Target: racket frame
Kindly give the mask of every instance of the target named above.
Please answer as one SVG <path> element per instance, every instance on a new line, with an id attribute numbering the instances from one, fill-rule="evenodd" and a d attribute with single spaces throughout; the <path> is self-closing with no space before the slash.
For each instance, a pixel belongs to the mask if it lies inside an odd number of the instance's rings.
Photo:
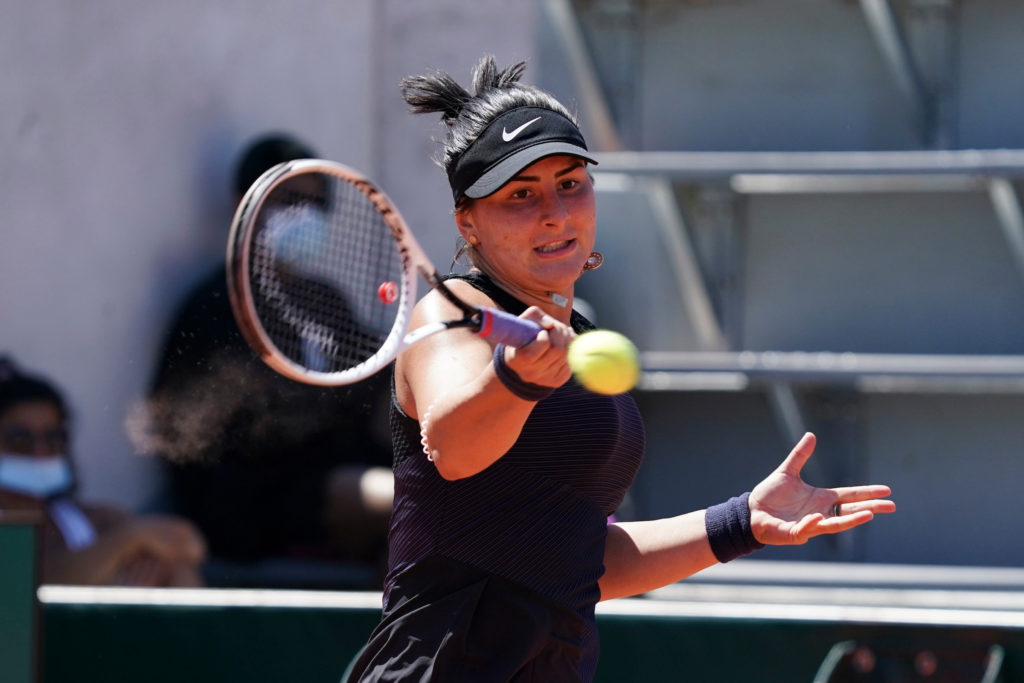
<path id="1" fill-rule="evenodd" d="M 336 162 L 322 159 L 299 159 L 278 164 L 262 174 L 245 193 L 232 220 L 226 255 L 228 293 L 231 306 L 243 337 L 267 365 L 286 377 L 309 384 L 331 386 L 350 384 L 367 378 L 389 365 L 402 350 L 437 332 L 458 327 L 470 328 L 479 335 L 518 346 L 529 343 L 541 329 L 539 325 L 495 309 L 479 308 L 462 301 L 444 283 L 395 206 L 385 193 L 358 171 Z M 249 275 L 252 252 L 253 221 L 274 189 L 290 178 L 309 173 L 321 173 L 350 184 L 365 194 L 388 226 L 399 255 L 402 273 L 398 309 L 389 334 L 376 353 L 357 365 L 338 372 L 323 372 L 310 369 L 292 360 L 279 349 L 260 324 Z M 418 274 L 464 315 L 461 319 L 430 323 L 408 332 L 412 310 L 417 302 Z"/>
<path id="2" fill-rule="evenodd" d="M 331 386 L 350 384 L 370 376 L 389 364 L 404 347 L 403 338 L 417 295 L 417 271 L 429 281 L 437 276 L 423 250 L 412 236 L 400 214 L 384 193 L 360 173 L 339 163 L 321 159 L 300 159 L 281 163 L 264 172 L 245 193 L 232 220 L 226 256 L 228 293 L 230 302 L 243 337 L 267 365 L 286 377 L 309 384 Z M 293 177 L 311 173 L 322 173 L 349 183 L 364 193 L 372 202 L 390 230 L 398 249 L 402 269 L 399 301 L 394 303 L 398 308 L 392 328 L 378 351 L 362 363 L 339 372 L 325 372 L 312 370 L 292 360 L 278 348 L 259 322 L 249 272 L 252 255 L 253 222 L 274 189 Z"/>

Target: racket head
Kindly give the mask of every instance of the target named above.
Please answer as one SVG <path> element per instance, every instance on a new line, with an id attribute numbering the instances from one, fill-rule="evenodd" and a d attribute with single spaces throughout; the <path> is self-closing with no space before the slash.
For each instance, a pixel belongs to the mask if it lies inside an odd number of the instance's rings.
<path id="1" fill-rule="evenodd" d="M 226 256 L 229 298 L 243 337 L 268 365 L 281 374 L 301 382 L 326 386 L 350 384 L 371 376 L 390 363 L 403 347 L 403 339 L 417 295 L 417 268 L 428 262 L 391 200 L 360 172 L 332 161 L 305 158 L 278 164 L 261 175 L 245 194 L 233 218 Z"/>

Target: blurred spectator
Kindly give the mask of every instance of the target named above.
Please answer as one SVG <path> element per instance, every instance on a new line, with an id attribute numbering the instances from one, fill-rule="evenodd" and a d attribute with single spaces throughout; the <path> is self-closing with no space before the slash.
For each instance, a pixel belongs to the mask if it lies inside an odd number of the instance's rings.
<path id="1" fill-rule="evenodd" d="M 339 561 L 374 567 L 368 579 L 351 578 L 377 588 L 385 558 L 387 528 L 393 493 L 390 440 L 386 423 L 387 373 L 356 385 L 337 388 L 314 387 L 286 379 L 268 368 L 245 342 L 238 329 L 228 299 L 225 270 L 222 264 L 193 290 L 179 310 L 167 337 L 148 403 L 155 447 L 169 465 L 174 509 L 197 523 L 209 540 L 213 565 L 228 569 L 217 578 L 209 574 L 210 582 L 228 585 L 288 584 L 289 578 L 242 571 L 286 559 L 288 567 L 316 566 L 307 560 Z M 286 160 L 317 157 L 312 149 L 288 135 L 271 134 L 251 142 L 238 161 L 234 188 L 236 201 L 266 169 Z M 300 571 L 296 583 L 305 584 Z"/>
<path id="2" fill-rule="evenodd" d="M 199 532 L 187 521 L 165 516 L 137 516 L 113 506 L 77 501 L 75 467 L 71 456 L 68 406 L 60 391 L 46 379 L 22 373 L 9 358 L 0 358 L 0 513 L 13 510 L 38 514 L 44 522 L 41 528 L 41 580 L 46 583 L 89 585 L 123 585 L 157 587 L 202 585 L 199 567 L 205 556 L 205 544 Z"/>

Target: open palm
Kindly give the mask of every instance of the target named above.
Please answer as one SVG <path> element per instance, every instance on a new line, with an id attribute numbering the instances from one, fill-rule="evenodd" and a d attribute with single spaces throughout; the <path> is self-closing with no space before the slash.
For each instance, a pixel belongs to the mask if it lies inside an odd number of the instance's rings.
<path id="1" fill-rule="evenodd" d="M 811 486 L 802 480 L 801 471 L 813 452 L 816 442 L 815 435 L 808 433 L 800 441 L 777 469 L 755 487 L 749 498 L 752 532 L 759 542 L 771 545 L 790 545 L 801 544 L 818 535 L 841 532 L 871 521 L 875 514 L 893 512 L 896 504 L 884 498 L 892 493 L 886 485 L 869 485 L 834 488 L 819 488 Z"/>

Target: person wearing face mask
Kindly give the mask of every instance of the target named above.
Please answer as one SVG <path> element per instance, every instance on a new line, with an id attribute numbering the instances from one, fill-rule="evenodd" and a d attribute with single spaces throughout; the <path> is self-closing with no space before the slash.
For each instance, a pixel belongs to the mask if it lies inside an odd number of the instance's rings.
<path id="1" fill-rule="evenodd" d="M 79 501 L 76 496 L 76 474 L 70 451 L 68 406 L 60 391 L 46 379 L 20 371 L 9 358 L 0 358 L 0 513 L 18 511 L 41 516 L 41 578 L 44 583 L 84 585 L 122 585 L 156 587 L 194 587 L 202 585 L 200 568 L 206 556 L 205 543 L 199 532 L 185 520 L 163 516 L 138 516 L 116 507 Z"/>

